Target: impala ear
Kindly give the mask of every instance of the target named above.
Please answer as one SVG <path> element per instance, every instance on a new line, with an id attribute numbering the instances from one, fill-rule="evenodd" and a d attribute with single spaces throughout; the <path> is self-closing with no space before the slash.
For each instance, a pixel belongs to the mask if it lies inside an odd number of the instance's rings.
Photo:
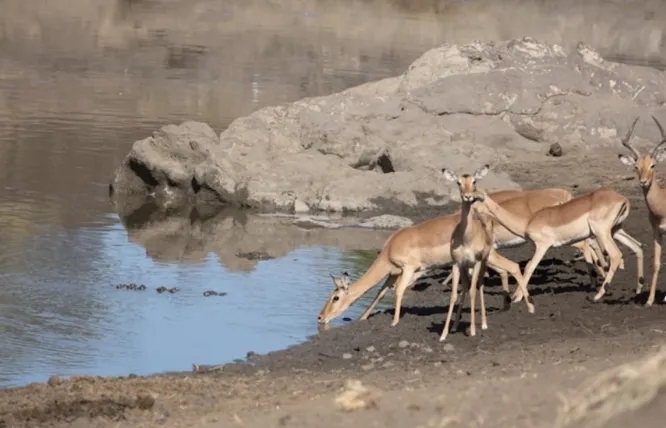
<path id="1" fill-rule="evenodd" d="M 330 276 L 333 282 L 336 287 L 337 288 L 341 288 L 341 283 L 339 279 L 335 277 L 332 273 L 329 273 Z"/>
<path id="2" fill-rule="evenodd" d="M 636 160 L 632 157 L 623 154 L 619 154 L 618 157 L 620 161 L 624 164 L 628 166 L 636 166 Z"/>
<path id="3" fill-rule="evenodd" d="M 444 168 L 442 168 L 441 172 L 446 179 L 452 182 L 456 182 L 458 181 L 458 177 L 456 173 L 448 169 Z"/>
<path id="4" fill-rule="evenodd" d="M 489 166 L 490 165 L 486 164 L 476 170 L 473 175 L 474 179 L 478 180 L 486 176 L 489 171 Z"/>
<path id="5" fill-rule="evenodd" d="M 346 291 L 348 290 L 350 283 L 350 279 L 349 274 L 345 271 L 342 276 L 341 280 L 340 281 L 343 289 Z"/>

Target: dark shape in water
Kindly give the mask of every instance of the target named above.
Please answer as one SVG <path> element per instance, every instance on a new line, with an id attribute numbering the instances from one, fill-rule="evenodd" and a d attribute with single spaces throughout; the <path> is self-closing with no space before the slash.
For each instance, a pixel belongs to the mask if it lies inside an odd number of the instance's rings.
<path id="1" fill-rule="evenodd" d="M 264 251 L 251 251 L 249 252 L 240 252 L 236 253 L 236 257 L 243 258 L 249 260 L 268 260 L 276 258 L 272 256 Z"/>
<path id="2" fill-rule="evenodd" d="M 212 290 L 208 290 L 203 293 L 204 297 L 215 296 L 225 296 L 228 294 L 225 292 L 219 292 Z"/>
<path id="3" fill-rule="evenodd" d="M 120 290 L 121 289 L 135 291 L 142 291 L 146 289 L 146 286 L 142 284 L 130 283 L 121 283 L 115 285 L 115 288 Z"/>
<path id="4" fill-rule="evenodd" d="M 173 287 L 173 288 L 168 289 L 168 292 L 171 294 L 173 294 L 179 291 L 180 291 L 177 287 Z"/>
<path id="5" fill-rule="evenodd" d="M 160 294 L 168 290 L 167 289 L 167 288 L 163 286 L 161 286 L 156 289 L 157 293 L 161 293 Z"/>

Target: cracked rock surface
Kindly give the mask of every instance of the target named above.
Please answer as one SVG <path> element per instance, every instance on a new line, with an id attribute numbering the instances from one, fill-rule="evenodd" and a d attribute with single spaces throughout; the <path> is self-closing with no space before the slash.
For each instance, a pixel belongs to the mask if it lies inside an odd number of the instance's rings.
<path id="1" fill-rule="evenodd" d="M 614 147 L 635 115 L 666 114 L 666 73 L 655 69 L 606 61 L 596 52 L 581 43 L 569 53 L 559 46 L 524 38 L 510 41 L 441 46 L 423 54 L 400 76 L 358 86 L 327 96 L 305 99 L 289 104 L 264 108 L 231 123 L 219 136 L 205 123 L 193 122 L 165 126 L 149 137 L 136 142 L 116 172 L 110 187 L 119 212 L 131 211 L 134 201 L 149 199 L 160 207 L 230 205 L 285 211 L 352 211 L 388 211 L 395 207 L 410 208 L 445 205 L 457 198 L 457 190 L 439 177 L 442 166 L 468 172 L 487 162 L 494 165 L 544 156 L 551 144 L 559 143 L 567 155 L 587 150 Z M 526 185 L 493 170 L 483 182 L 488 190 Z M 658 130 L 643 126 L 635 135 L 647 139 L 656 139 Z"/>

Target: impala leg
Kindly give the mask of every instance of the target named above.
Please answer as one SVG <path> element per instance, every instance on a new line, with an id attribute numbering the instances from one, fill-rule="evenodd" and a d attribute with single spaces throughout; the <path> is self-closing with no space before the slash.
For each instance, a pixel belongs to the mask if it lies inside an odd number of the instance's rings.
<path id="1" fill-rule="evenodd" d="M 503 270 L 497 270 L 500 275 L 502 287 L 504 294 L 504 305 L 503 310 L 509 310 L 511 303 L 510 292 L 508 280 L 508 272 Z M 517 272 L 520 276 L 520 269 L 518 268 Z"/>
<path id="2" fill-rule="evenodd" d="M 440 341 L 444 341 L 448 335 L 450 324 L 451 318 L 453 314 L 453 310 L 455 303 L 458 290 L 458 286 L 460 281 L 460 268 L 455 264 L 452 268 L 452 278 L 451 282 L 452 286 L 451 291 L 448 311 L 440 338 Z M 462 302 L 458 303 L 462 305 Z"/>
<path id="3" fill-rule="evenodd" d="M 637 261 L 637 283 L 636 294 L 640 293 L 644 284 L 644 256 L 641 243 L 632 237 L 621 228 L 614 233 L 613 238 L 627 247 L 635 254 Z"/>
<path id="4" fill-rule="evenodd" d="M 445 286 L 450 282 L 452 281 L 453 273 L 452 269 L 451 271 L 447 277 L 446 277 L 442 283 Z M 456 295 L 456 303 L 458 300 L 458 295 Z M 449 292 L 451 289 L 451 287 L 449 287 Z"/>
<path id="5" fill-rule="evenodd" d="M 606 272 L 603 267 L 603 264 L 597 253 L 593 248 L 591 244 L 592 240 L 591 238 L 587 238 L 589 239 L 578 244 L 585 246 L 584 257 L 585 260 L 588 265 L 588 269 L 590 277 L 591 286 L 596 287 L 598 283 L 598 278 L 605 278 Z M 596 270 L 597 277 L 594 276 L 595 270 Z"/>
<path id="6" fill-rule="evenodd" d="M 593 264 L 601 278 L 603 278 L 606 276 L 607 270 L 609 264 L 607 259 L 601 250 L 595 237 L 591 237 L 583 241 L 585 248 L 586 247 Z"/>
<path id="7" fill-rule="evenodd" d="M 456 318 L 453 327 L 453 331 L 459 331 L 459 326 L 461 321 L 462 315 L 462 311 L 466 298 L 468 290 L 468 287 L 465 282 L 464 275 L 460 274 L 463 278 L 461 280 L 462 284 L 462 288 L 459 296 L 457 300 Z M 469 278 L 469 270 L 465 270 L 467 273 L 467 278 Z"/>
<path id="8" fill-rule="evenodd" d="M 596 238 L 597 237 L 591 237 L 586 240 L 589 246 L 591 247 L 595 254 L 598 265 L 604 272 L 604 277 L 609 266 L 609 262 L 607 258 L 603 253 Z"/>
<path id="9" fill-rule="evenodd" d="M 474 263 L 474 268 L 472 268 L 472 279 L 470 279 L 468 270 L 465 271 L 465 275 L 462 275 L 462 285 L 469 290 L 469 336 L 476 336 L 476 326 L 474 314 L 474 308 L 476 301 L 476 282 L 473 283 L 475 276 L 477 280 L 479 277 L 479 263 Z M 458 330 L 458 326 L 456 321 L 455 329 Z"/>
<path id="10" fill-rule="evenodd" d="M 654 237 L 654 241 L 653 272 L 652 278 L 650 286 L 649 296 L 647 301 L 646 306 L 650 307 L 653 303 L 655 298 L 657 281 L 659 273 L 661 261 L 662 239 L 662 233 L 657 226 L 653 226 Z"/>
<path id="11" fill-rule="evenodd" d="M 522 282 L 514 295 L 514 302 L 518 302 L 523 298 L 525 298 L 528 311 L 530 313 L 534 313 L 534 305 L 529 302 L 528 283 L 536 268 L 545 255 L 547 251 L 550 247 L 550 243 L 536 243 L 536 248 L 535 252 L 527 265 L 523 274 Z"/>
<path id="12" fill-rule="evenodd" d="M 500 276 L 502 289 L 507 296 L 510 292 L 508 282 L 508 272 L 505 270 L 498 267 L 491 267 L 487 264 L 486 267 L 496 271 L 499 275 Z M 487 273 L 487 268 L 484 277 L 485 278 L 490 277 Z"/>
<path id="13" fill-rule="evenodd" d="M 465 301 L 468 289 L 469 288 L 463 285 L 460 294 L 456 299 L 458 306 L 456 310 L 456 317 L 453 328 L 454 331 L 458 331 L 462 316 L 462 311 Z M 468 276 L 471 275 L 471 269 L 467 269 L 465 272 L 467 272 Z"/>
<path id="14" fill-rule="evenodd" d="M 374 309 L 380 300 L 385 296 L 397 279 L 399 275 L 390 275 L 385 281 L 372 302 L 359 318 L 359 320 L 366 320 L 370 314 Z M 395 309 L 396 311 L 399 309 Z"/>
<path id="15" fill-rule="evenodd" d="M 485 260 L 480 263 L 479 276 L 478 280 L 479 280 L 480 303 L 481 313 L 481 329 L 485 331 L 488 327 L 486 308 L 485 304 L 484 293 L 484 275 L 487 269 L 487 264 Z"/>
<path id="16" fill-rule="evenodd" d="M 450 272 L 448 276 L 443 280 L 441 284 L 445 287 L 448 285 L 452 278 L 452 272 Z"/>
<path id="17" fill-rule="evenodd" d="M 572 246 L 578 249 L 582 254 L 585 261 L 587 265 L 591 285 L 596 287 L 595 267 L 597 271 L 603 273 L 603 270 L 596 264 L 595 260 L 596 256 L 594 252 L 589 245 L 584 241 L 572 244 Z"/>
<path id="18" fill-rule="evenodd" d="M 601 286 L 593 299 L 596 302 L 602 298 L 606 291 L 606 287 L 612 280 L 614 275 L 622 260 L 622 253 L 621 253 L 609 231 L 598 232 L 593 229 L 592 230 L 596 237 L 602 250 L 609 254 L 610 264 L 608 272 Z"/>
<path id="19" fill-rule="evenodd" d="M 402 273 L 396 283 L 394 290 L 394 300 L 395 308 L 393 320 L 390 326 L 396 326 L 399 322 L 400 318 L 400 314 L 401 304 L 404 293 L 408 286 L 411 278 L 415 272 L 415 268 L 408 266 L 404 266 Z"/>
<path id="20" fill-rule="evenodd" d="M 500 255 L 495 249 L 491 249 L 487 261 L 487 266 L 499 272 L 504 272 L 506 276 L 506 280 L 502 278 L 503 283 L 502 287 L 505 292 L 504 306 L 503 310 L 509 310 L 511 303 L 511 298 L 508 285 L 508 277 L 507 272 L 515 278 L 518 284 L 522 283 L 523 277 L 520 271 L 520 268 L 518 264 Z"/>

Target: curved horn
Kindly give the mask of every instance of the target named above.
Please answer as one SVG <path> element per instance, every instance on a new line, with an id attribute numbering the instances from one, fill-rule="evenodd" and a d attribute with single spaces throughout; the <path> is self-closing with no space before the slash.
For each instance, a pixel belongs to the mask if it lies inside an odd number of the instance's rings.
<path id="1" fill-rule="evenodd" d="M 660 123 L 656 118 L 655 116 L 652 116 L 652 118 L 656 124 L 660 131 L 662 140 L 650 151 L 650 157 L 654 157 L 657 153 L 658 149 L 666 143 L 666 132 Z"/>
<path id="2" fill-rule="evenodd" d="M 624 146 L 631 151 L 636 161 L 640 158 L 640 154 L 637 149 L 630 145 L 629 142 L 630 138 L 639 119 L 639 117 L 636 117 L 635 119 L 629 128 L 629 129 L 626 135 L 621 141 L 623 146 Z"/>

